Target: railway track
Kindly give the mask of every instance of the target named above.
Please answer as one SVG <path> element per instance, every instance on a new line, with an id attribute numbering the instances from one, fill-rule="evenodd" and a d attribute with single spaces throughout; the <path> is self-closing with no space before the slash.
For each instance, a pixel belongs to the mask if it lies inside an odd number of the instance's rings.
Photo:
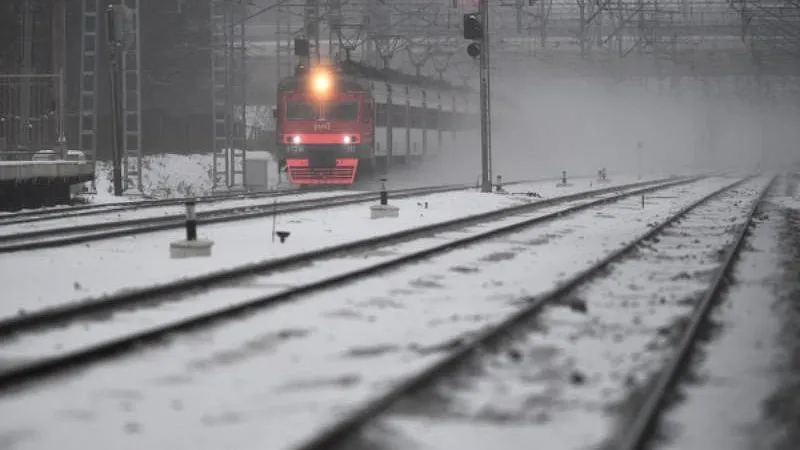
<path id="1" fill-rule="evenodd" d="M 644 448 L 654 436 L 663 409 L 668 405 L 675 388 L 691 361 L 691 356 L 696 343 L 701 338 L 702 328 L 715 305 L 719 302 L 725 287 L 729 282 L 728 277 L 732 272 L 739 253 L 743 249 L 746 238 L 754 217 L 767 194 L 775 181 L 774 177 L 747 208 L 745 220 L 732 232 L 734 236 L 724 250 L 721 262 L 712 275 L 708 287 L 695 306 L 689 318 L 688 324 L 680 337 L 675 351 L 654 379 L 651 388 L 647 390 L 642 398 L 637 400 L 638 406 L 631 411 L 631 416 L 622 425 L 619 435 L 611 439 L 608 448 L 623 450 L 636 450 Z"/>
<path id="2" fill-rule="evenodd" d="M 476 361 L 509 347 L 509 341 L 521 341 L 522 327 L 530 326 L 532 319 L 546 307 L 561 304 L 577 291 L 605 278 L 610 265 L 629 263 L 632 267 L 640 264 L 632 254 L 648 242 L 658 242 L 658 237 L 673 227 L 679 228 L 678 223 L 693 212 L 748 182 L 753 181 L 753 177 L 747 177 L 714 191 L 656 224 L 647 232 L 583 270 L 563 281 L 555 288 L 541 295 L 528 299 L 525 306 L 497 323 L 463 341 L 455 348 L 411 376 L 406 377 L 372 398 L 294 448 L 298 450 L 345 448 L 359 448 L 369 441 L 366 447 L 381 446 L 363 433 L 392 414 L 403 415 L 403 406 L 411 415 L 419 414 L 420 404 L 433 399 L 436 404 L 447 404 L 452 401 L 444 391 L 434 391 L 440 384 L 449 380 L 461 370 L 470 366 L 479 378 L 492 370 L 476 368 L 483 365 Z M 701 325 L 713 305 L 743 243 L 752 218 L 765 194 L 772 185 L 774 178 L 768 183 L 764 183 L 755 201 L 747 206 L 744 220 L 735 229 L 734 237 L 727 247 L 723 260 L 716 270 L 702 297 L 691 316 L 691 320 L 675 354 L 660 373 L 641 406 L 630 413 L 630 419 L 620 426 L 620 435 L 613 438 L 605 449 L 630 450 L 642 448 L 652 433 L 660 411 L 687 361 Z M 389 435 L 397 437 L 399 431 L 395 430 Z M 581 441 L 583 446 L 589 442 Z"/>
<path id="3" fill-rule="evenodd" d="M 50 208 L 41 210 L 37 209 L 23 212 L 0 214 L 0 226 L 27 224 L 56 219 L 86 217 L 116 212 L 147 209 L 171 206 L 181 206 L 191 198 L 149 199 L 135 201 L 80 205 Z M 201 196 L 194 198 L 197 204 L 215 203 L 223 201 L 268 198 L 278 198 L 291 195 L 302 195 L 308 193 L 324 191 L 325 190 L 304 191 L 291 189 L 293 190 L 250 193 L 230 193 Z"/>
<path id="4" fill-rule="evenodd" d="M 148 210 L 173 206 L 183 206 L 188 200 L 193 200 L 200 205 L 243 200 L 273 199 L 291 196 L 299 197 L 323 193 L 345 191 L 340 187 L 319 187 L 311 189 L 289 189 L 277 191 L 248 193 L 230 193 L 193 197 L 162 199 L 150 199 L 137 201 L 82 205 L 35 210 L 12 213 L 0 213 L 0 227 L 14 225 L 32 224 L 42 222 L 71 218 L 82 218 L 131 211 Z M 545 178 L 547 179 L 512 181 L 504 185 L 512 185 L 535 181 L 553 181 L 557 178 Z M 364 183 L 365 190 L 371 190 L 379 188 L 376 182 Z"/>
<path id="5" fill-rule="evenodd" d="M 8 234 L 0 234 L 0 253 L 7 253 L 57 247 L 107 239 L 181 228 L 185 226 L 185 212 L 161 216 L 126 219 L 120 220 L 112 216 L 107 221 L 67 226 L 51 226 L 40 229 Z M 326 196 L 279 202 L 267 202 L 260 204 L 250 204 L 243 206 L 227 207 L 197 212 L 197 218 L 204 224 L 213 224 L 244 220 L 271 216 L 275 214 L 282 214 L 350 205 L 377 200 L 380 192 L 361 192 L 359 193 Z M 471 189 L 473 185 L 457 184 L 450 185 L 392 190 L 388 192 L 391 198 L 401 198 Z M 516 181 L 507 184 L 518 184 L 542 180 Z"/>
<path id="6" fill-rule="evenodd" d="M 0 361 L 18 361 L 0 368 L 0 389 L 33 380 L 38 377 L 60 373 L 67 369 L 131 350 L 143 342 L 160 339 L 174 332 L 206 325 L 295 299 L 312 292 L 367 277 L 464 246 L 523 228 L 550 221 L 597 206 L 692 183 L 708 177 L 690 177 L 634 183 L 533 202 L 368 239 L 337 245 L 315 251 L 185 279 L 162 285 L 135 290 L 4 319 L 0 323 Z M 378 263 L 368 261 L 351 270 L 352 265 L 331 261 L 337 269 L 330 275 L 310 283 L 302 281 L 302 271 L 331 259 L 363 254 L 401 242 L 406 242 L 436 235 L 435 243 L 397 257 L 388 258 Z M 281 276 L 284 286 L 260 296 L 239 292 L 240 298 L 220 304 L 227 292 L 259 275 Z M 464 232 L 465 236 L 447 236 L 447 232 L 473 227 L 485 227 Z"/>

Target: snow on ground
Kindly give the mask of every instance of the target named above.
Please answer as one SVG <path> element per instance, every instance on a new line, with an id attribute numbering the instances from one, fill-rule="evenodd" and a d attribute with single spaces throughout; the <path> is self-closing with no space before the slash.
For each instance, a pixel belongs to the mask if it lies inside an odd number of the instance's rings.
<path id="1" fill-rule="evenodd" d="M 142 193 L 149 197 L 157 198 L 182 197 L 193 195 L 209 195 L 211 190 L 211 154 L 180 155 L 165 154 L 163 155 L 147 155 L 142 157 Z M 97 161 L 95 176 L 96 196 L 86 195 L 92 203 L 130 200 L 127 196 L 117 197 L 113 195 L 113 170 L 111 161 Z"/>
<path id="2" fill-rule="evenodd" d="M 145 155 L 142 159 L 142 193 L 148 197 L 159 198 L 167 198 L 208 195 L 212 194 L 212 154 L 208 153 L 186 155 L 168 154 Z M 113 178 L 112 165 L 110 161 L 97 161 L 95 182 L 97 195 L 82 194 L 92 203 L 102 203 L 126 201 L 134 199 L 126 196 L 119 197 L 113 196 Z M 277 164 L 269 157 L 268 169 L 270 173 L 269 181 L 273 187 L 277 181 Z M 264 152 L 248 152 L 249 156 L 264 159 Z M 219 161 L 223 161 L 224 157 L 220 157 Z"/>
<path id="3" fill-rule="evenodd" d="M 56 353 L 70 352 L 106 340 L 113 340 L 138 331 L 145 327 L 158 327 L 191 316 L 247 301 L 252 292 L 249 286 L 259 285 L 259 295 L 266 295 L 281 292 L 288 286 L 306 283 L 315 278 L 371 266 L 393 259 L 396 255 L 435 247 L 464 237 L 515 224 L 550 213 L 557 213 L 571 206 L 588 203 L 602 197 L 608 198 L 614 194 L 600 196 L 542 209 L 536 211 L 495 220 L 489 223 L 452 232 L 440 233 L 386 249 L 371 250 L 356 257 L 351 255 L 319 261 L 299 269 L 283 271 L 271 276 L 241 279 L 231 287 L 209 288 L 200 299 L 194 298 L 187 300 L 186 296 L 177 297 L 161 304 L 118 312 L 100 322 L 91 320 L 87 323 L 79 321 L 63 327 L 45 332 L 38 332 L 31 336 L 17 336 L 13 342 L 8 342 L 0 348 L 0 360 L 15 360 L 42 357 Z M 276 279 L 268 282 L 257 281 L 265 278 Z M 219 302 L 220 297 L 228 299 L 224 304 Z M 249 287 L 242 291 L 242 285 Z"/>
<path id="4" fill-rule="evenodd" d="M 720 306 L 715 309 L 710 318 L 713 330 L 709 341 L 698 346 L 691 370 L 691 383 L 684 382 L 680 387 L 682 400 L 662 418 L 665 438 L 657 448 L 747 450 L 755 448 L 790 448 L 779 444 L 782 438 L 788 437 L 785 427 L 771 421 L 778 403 L 784 405 L 796 388 L 788 385 L 789 393 L 782 392 L 781 373 L 796 371 L 793 367 L 781 368 L 786 360 L 786 330 L 791 329 L 788 345 L 797 345 L 796 324 L 786 320 L 796 308 L 796 299 L 791 299 L 793 285 L 786 283 L 787 278 L 797 284 L 798 273 L 782 266 L 788 255 L 780 248 L 787 245 L 786 234 L 787 221 L 783 209 L 787 196 L 775 195 L 770 197 L 755 224 L 733 272 L 734 284 L 728 289 Z M 778 186 L 774 192 L 779 193 L 783 190 Z"/>
<path id="5" fill-rule="evenodd" d="M 781 196 L 773 198 L 772 202 L 781 207 L 789 209 L 800 209 L 800 190 L 793 196 Z"/>
<path id="6" fill-rule="evenodd" d="M 170 260 L 169 243 L 184 238 L 182 229 L 118 238 L 51 249 L 0 255 L 0 269 L 4 288 L 15 294 L 0 305 L 0 316 L 15 314 L 20 310 L 32 310 L 105 294 L 122 289 L 171 281 L 176 278 L 197 275 L 232 266 L 266 260 L 354 240 L 386 234 L 412 227 L 441 222 L 466 215 L 488 211 L 532 200 L 525 196 L 489 194 L 467 191 L 459 191 L 389 201 L 400 208 L 400 218 L 370 221 L 369 203 L 282 215 L 277 218 L 277 229 L 292 232 L 285 245 L 271 239 L 273 219 L 269 217 L 221 224 L 199 225 L 198 236 L 214 240 L 213 258 Z M 520 192 L 535 191 L 546 198 L 589 190 L 588 185 L 575 184 L 564 188 L 557 187 L 554 182 L 539 182 L 516 187 Z M 621 176 L 613 181 L 622 184 L 632 179 Z M 40 283 L 44 275 L 48 283 Z"/>
<path id="7" fill-rule="evenodd" d="M 380 277 L 315 294 L 245 318 L 172 338 L 169 344 L 85 370 L 39 387 L 11 394 L 0 400 L 1 434 L 26 437 L 18 440 L 18 448 L 84 448 L 88 444 L 125 449 L 174 447 L 203 449 L 230 446 L 237 448 L 284 448 L 339 417 L 350 408 L 387 388 L 390 384 L 436 360 L 455 338 L 496 322 L 519 307 L 519 300 L 551 288 L 554 281 L 583 267 L 649 228 L 650 224 L 731 180 L 718 179 L 658 193 L 648 200 L 643 210 L 638 197 L 452 252 Z M 225 303 L 243 297 L 260 296 L 290 284 L 324 276 L 331 271 L 369 265 L 437 241 L 435 235 L 427 240 L 395 245 L 369 255 L 317 263 L 291 274 L 268 274 L 222 292 L 198 293 L 198 301 Z M 467 441 L 436 448 L 466 448 Z M 526 427 L 525 442 L 529 446 L 532 427 Z M 477 428 L 459 429 L 461 438 Z M 424 437 L 425 426 L 416 434 Z"/>
<path id="8" fill-rule="evenodd" d="M 752 199 L 767 180 L 761 179 L 719 201 L 701 207 L 632 258 L 613 265 L 607 277 L 598 279 L 573 294 L 566 305 L 549 307 L 531 325 L 531 331 L 485 359 L 474 367 L 474 372 L 440 384 L 433 393 L 426 393 L 418 403 L 399 410 L 383 423 L 383 430 L 373 430 L 371 440 L 398 435 L 417 443 L 407 448 L 446 448 L 479 449 L 481 440 L 471 431 L 473 424 L 496 425 L 495 436 L 509 424 L 515 440 L 503 441 L 503 449 L 527 448 L 530 442 L 546 443 L 547 448 L 570 449 L 596 448 L 612 431 L 613 418 L 604 413 L 624 399 L 631 389 L 640 384 L 656 369 L 665 355 L 658 350 L 670 341 L 672 321 L 692 310 L 690 301 L 705 285 L 705 277 L 718 263 L 716 251 L 731 240 L 730 225 L 746 211 L 748 199 Z M 620 223 L 625 217 L 611 207 L 595 214 L 601 218 L 614 218 Z M 595 253 L 583 251 L 586 260 L 595 260 Z M 600 238 L 600 234 L 591 236 L 592 241 Z M 462 440 L 465 434 L 475 438 Z M 424 399 L 436 398 L 435 404 Z"/>

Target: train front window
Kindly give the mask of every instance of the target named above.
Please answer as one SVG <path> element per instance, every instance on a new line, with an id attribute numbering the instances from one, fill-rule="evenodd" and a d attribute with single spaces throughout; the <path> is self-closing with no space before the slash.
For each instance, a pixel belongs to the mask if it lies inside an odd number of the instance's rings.
<path id="1" fill-rule="evenodd" d="M 358 120 L 358 103 L 349 101 L 340 101 L 327 105 L 326 109 L 327 111 L 326 118 L 330 120 L 347 121 L 354 121 Z"/>
<path id="2" fill-rule="evenodd" d="M 289 100 L 286 104 L 286 120 L 313 120 L 317 118 L 318 112 L 312 103 L 304 100 Z"/>

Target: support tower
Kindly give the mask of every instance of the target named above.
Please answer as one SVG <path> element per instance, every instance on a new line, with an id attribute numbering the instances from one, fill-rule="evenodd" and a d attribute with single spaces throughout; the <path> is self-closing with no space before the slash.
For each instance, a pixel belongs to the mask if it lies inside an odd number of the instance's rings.
<path id="1" fill-rule="evenodd" d="M 122 166 L 123 170 L 123 189 L 126 194 L 142 194 L 142 170 L 141 95 L 140 10 L 140 0 L 110 0 L 109 5 L 122 6 L 121 11 L 123 18 L 119 23 L 123 26 L 121 35 L 122 45 L 121 51 L 122 99 L 122 129 L 124 137 L 123 142 Z"/>
<path id="2" fill-rule="evenodd" d="M 98 81 L 97 76 L 99 37 L 99 17 L 98 13 L 100 6 L 100 0 L 82 0 L 81 73 L 80 91 L 79 132 L 79 150 L 87 154 L 92 163 L 96 165 L 97 155 L 97 113 L 98 109 L 97 94 Z M 96 193 L 96 186 L 93 178 L 91 184 L 91 191 Z"/>
<path id="3" fill-rule="evenodd" d="M 212 97 L 213 127 L 212 190 L 243 189 L 245 185 L 246 121 L 245 27 L 244 22 L 246 8 L 241 2 L 229 0 L 211 0 L 212 48 Z"/>

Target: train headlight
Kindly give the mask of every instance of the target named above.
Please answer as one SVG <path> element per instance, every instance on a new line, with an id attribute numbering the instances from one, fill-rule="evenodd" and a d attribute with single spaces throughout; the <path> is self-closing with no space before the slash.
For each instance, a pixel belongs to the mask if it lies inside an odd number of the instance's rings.
<path id="1" fill-rule="evenodd" d="M 301 144 L 302 140 L 300 136 L 294 136 L 292 139 L 292 143 L 295 145 L 297 145 Z"/>
<path id="2" fill-rule="evenodd" d="M 317 97 L 323 99 L 328 97 L 333 87 L 333 81 L 331 73 L 327 70 L 323 68 L 317 68 L 312 74 L 310 81 L 310 88 Z"/>
<path id="3" fill-rule="evenodd" d="M 343 139 L 343 143 L 346 144 L 351 144 L 352 142 L 352 138 L 349 136 L 344 136 Z"/>
<path id="4" fill-rule="evenodd" d="M 330 78 L 328 74 L 324 72 L 319 72 L 321 73 L 316 74 L 314 78 L 314 84 L 313 86 L 315 91 L 319 94 L 326 94 L 330 88 Z"/>

